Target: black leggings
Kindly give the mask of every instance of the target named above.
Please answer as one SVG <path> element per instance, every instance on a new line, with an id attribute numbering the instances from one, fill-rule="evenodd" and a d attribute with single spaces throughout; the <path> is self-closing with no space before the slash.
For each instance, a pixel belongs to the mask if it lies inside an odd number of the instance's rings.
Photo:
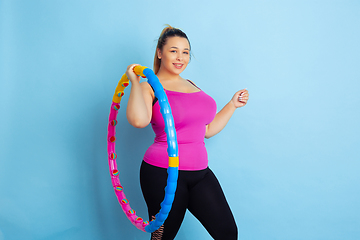
<path id="1" fill-rule="evenodd" d="M 213 238 L 217 240 L 237 240 L 237 227 L 232 213 L 219 183 L 212 171 L 208 167 L 207 169 L 196 171 L 179 171 L 178 183 L 174 201 L 171 210 L 167 219 L 162 227 L 151 235 L 151 240 L 170 240 L 174 239 L 181 225 L 187 209 L 199 220 Z M 140 170 L 140 181 L 142 190 L 148 209 L 149 217 L 152 218 L 157 214 L 160 209 L 160 204 L 164 198 L 164 189 L 166 185 L 167 175 L 167 169 L 158 167 L 148 164 L 143 161 Z"/>

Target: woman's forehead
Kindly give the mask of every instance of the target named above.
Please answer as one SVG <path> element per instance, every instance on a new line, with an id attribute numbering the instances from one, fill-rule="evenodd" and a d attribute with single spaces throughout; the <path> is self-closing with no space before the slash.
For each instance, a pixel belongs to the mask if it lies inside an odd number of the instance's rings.
<path id="1" fill-rule="evenodd" d="M 165 46 L 168 48 L 183 48 L 181 49 L 188 48 L 190 51 L 190 46 L 188 40 L 186 38 L 180 37 L 174 36 L 176 37 L 171 37 L 167 39 Z"/>

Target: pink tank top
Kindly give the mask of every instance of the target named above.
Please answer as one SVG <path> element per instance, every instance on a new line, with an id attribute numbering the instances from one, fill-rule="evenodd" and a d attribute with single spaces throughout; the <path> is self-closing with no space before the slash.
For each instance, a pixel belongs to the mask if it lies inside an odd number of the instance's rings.
<path id="1" fill-rule="evenodd" d="M 202 91 L 191 93 L 185 93 L 165 90 L 173 114 L 177 135 L 179 154 L 179 170 L 201 170 L 207 168 L 208 164 L 208 157 L 204 141 L 206 129 L 206 125 L 210 123 L 214 118 L 216 114 L 216 103 L 211 97 Z M 154 142 L 147 150 L 144 156 L 144 160 L 145 162 L 158 167 L 168 168 L 167 139 L 164 129 L 165 127 L 163 118 L 160 112 L 160 107 L 157 101 L 153 106 L 151 124 L 156 136 L 155 137 Z"/>

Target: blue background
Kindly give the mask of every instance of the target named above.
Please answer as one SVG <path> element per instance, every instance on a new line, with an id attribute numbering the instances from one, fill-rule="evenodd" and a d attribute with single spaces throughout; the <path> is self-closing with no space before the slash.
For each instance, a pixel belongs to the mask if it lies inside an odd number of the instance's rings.
<path id="1" fill-rule="evenodd" d="M 226 128 L 218 135 L 206 141 L 211 167 L 219 178 L 238 224 L 240 239 L 313 240 L 360 239 L 359 140 L 360 104 L 360 0 L 250 1 L 144 1 L 84 1 L 22 1 L 0 0 L 0 107 L 0 240 L 25 239 L 149 239 L 149 235 L 134 228 L 123 213 L 112 189 L 107 160 L 107 123 L 112 96 L 117 83 L 129 64 L 136 63 L 151 67 L 157 38 L 166 23 L 185 30 L 190 39 L 193 52 L 192 61 L 182 76 L 192 80 L 216 100 L 220 110 L 238 89 L 249 88 L 250 100 L 247 106 L 236 111 Z M 128 88 L 119 115 L 117 150 L 121 181 L 132 206 L 140 216 L 147 217 L 146 207 L 139 187 L 138 171 L 143 154 L 153 140 L 152 128 L 136 129 L 128 124 L 125 117 L 125 108 L 129 90 Z M 188 213 L 176 240 L 211 239 L 205 229 Z"/>

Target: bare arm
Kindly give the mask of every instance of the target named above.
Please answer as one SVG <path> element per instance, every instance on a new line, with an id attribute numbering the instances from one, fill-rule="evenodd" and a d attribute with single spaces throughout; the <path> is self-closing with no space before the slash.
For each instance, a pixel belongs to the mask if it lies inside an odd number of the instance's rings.
<path id="1" fill-rule="evenodd" d="M 138 64 L 133 64 L 128 66 L 126 73 L 131 83 L 131 87 L 130 94 L 127 107 L 126 114 L 128 122 L 133 126 L 137 128 L 144 128 L 150 123 L 152 115 L 152 107 L 153 95 L 150 86 L 146 82 L 140 83 L 140 77 L 133 72 L 133 68 Z"/>
<path id="2" fill-rule="evenodd" d="M 247 103 L 249 95 L 247 90 L 243 89 L 235 93 L 231 101 L 224 106 L 221 111 L 218 112 L 212 122 L 206 126 L 206 129 L 205 138 L 209 138 L 215 135 L 221 131 L 226 125 L 237 108 L 245 106 Z"/>

